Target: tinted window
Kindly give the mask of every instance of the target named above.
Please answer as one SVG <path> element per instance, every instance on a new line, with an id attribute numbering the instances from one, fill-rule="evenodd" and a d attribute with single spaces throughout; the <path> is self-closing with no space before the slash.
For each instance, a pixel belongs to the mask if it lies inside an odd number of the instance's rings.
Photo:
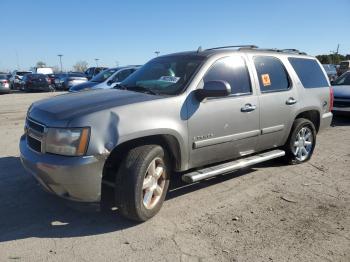
<path id="1" fill-rule="evenodd" d="M 105 70 L 94 76 L 91 80 L 91 81 L 96 82 L 103 82 L 113 74 L 119 70 L 118 68 L 113 68 L 115 69 L 111 69 Z"/>
<path id="2" fill-rule="evenodd" d="M 16 72 L 16 75 L 23 76 L 23 75 L 31 73 L 32 72 L 26 72 L 28 71 L 24 72 Z"/>
<path id="3" fill-rule="evenodd" d="M 298 58 L 288 58 L 288 59 L 298 76 L 301 82 L 305 88 L 309 88 L 328 87 L 328 82 L 324 74 L 316 60 L 312 59 Z"/>
<path id="4" fill-rule="evenodd" d="M 204 78 L 204 82 L 216 80 L 223 80 L 228 82 L 231 86 L 231 94 L 238 95 L 243 94 L 247 94 L 251 93 L 251 85 L 250 80 L 249 73 L 246 67 L 245 62 L 242 57 L 227 57 L 217 60 L 207 73 Z"/>
<path id="5" fill-rule="evenodd" d="M 343 69 L 347 69 L 349 66 L 349 62 L 341 62 L 340 64 L 340 68 Z"/>
<path id="6" fill-rule="evenodd" d="M 289 89 L 290 85 L 289 78 L 285 69 L 281 61 L 274 57 L 262 56 L 260 57 L 255 57 L 254 62 L 258 76 L 259 80 L 260 88 L 261 92 L 266 92 L 283 91 Z"/>
<path id="7" fill-rule="evenodd" d="M 0 75 L 0 79 L 7 79 L 6 75 Z"/>
<path id="8" fill-rule="evenodd" d="M 131 69 L 125 69 L 127 70 L 122 70 L 121 72 L 117 74 L 116 79 L 116 81 L 120 82 L 127 78 L 132 72 L 133 72 L 135 71 Z"/>

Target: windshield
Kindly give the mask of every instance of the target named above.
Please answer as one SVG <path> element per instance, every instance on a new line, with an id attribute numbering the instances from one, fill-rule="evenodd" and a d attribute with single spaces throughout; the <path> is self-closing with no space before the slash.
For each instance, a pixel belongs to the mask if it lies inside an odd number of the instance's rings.
<path id="1" fill-rule="evenodd" d="M 196 56 L 185 56 L 171 56 L 161 57 L 153 59 L 127 78 L 121 83 L 122 88 L 131 89 L 135 91 L 149 91 L 153 93 L 173 95 L 181 92 L 187 83 L 204 59 L 204 57 Z"/>
<path id="2" fill-rule="evenodd" d="M 338 78 L 336 80 L 333 84 L 334 85 L 350 85 L 350 72 L 348 72 L 344 74 Z"/>
<path id="3" fill-rule="evenodd" d="M 99 83 L 103 82 L 113 74 L 119 70 L 119 68 L 113 68 L 115 69 L 111 69 L 105 70 L 101 72 L 91 79 L 92 82 L 99 82 Z"/>
<path id="4" fill-rule="evenodd" d="M 328 72 L 336 72 L 336 67 L 334 65 L 328 64 L 323 64 L 323 66 L 327 73 Z"/>

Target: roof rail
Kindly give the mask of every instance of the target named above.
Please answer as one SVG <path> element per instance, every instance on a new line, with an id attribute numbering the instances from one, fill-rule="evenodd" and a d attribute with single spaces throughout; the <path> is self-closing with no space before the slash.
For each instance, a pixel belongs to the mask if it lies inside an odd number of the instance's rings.
<path id="1" fill-rule="evenodd" d="M 212 50 L 223 49 L 234 48 L 238 48 L 238 50 L 253 49 L 255 49 L 261 51 L 268 51 L 284 53 L 291 53 L 303 55 L 307 55 L 307 53 L 296 49 L 286 49 L 268 48 L 259 48 L 258 46 L 254 45 L 237 45 L 233 46 L 227 46 L 217 47 L 206 49 L 205 50 L 205 51 Z M 201 52 L 202 51 L 201 46 L 197 51 L 197 52 Z"/>
<path id="2" fill-rule="evenodd" d="M 296 53 L 302 55 L 307 55 L 307 53 L 302 51 L 300 51 L 297 49 L 282 49 L 279 51 L 287 53 Z"/>
<path id="3" fill-rule="evenodd" d="M 205 51 L 212 50 L 222 49 L 235 48 L 250 48 L 248 49 L 258 48 L 258 46 L 254 45 L 236 45 L 232 46 L 225 46 L 217 47 L 206 49 L 205 50 Z"/>
<path id="4" fill-rule="evenodd" d="M 282 53 L 291 53 L 303 55 L 307 55 L 307 53 L 305 52 L 300 51 L 296 49 L 285 49 L 269 48 L 259 48 L 256 50 L 263 51 L 279 52 Z"/>

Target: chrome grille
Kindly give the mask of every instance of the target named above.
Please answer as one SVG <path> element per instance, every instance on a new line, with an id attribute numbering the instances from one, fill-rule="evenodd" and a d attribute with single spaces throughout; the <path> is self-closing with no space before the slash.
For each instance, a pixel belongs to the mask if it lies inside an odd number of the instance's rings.
<path id="1" fill-rule="evenodd" d="M 335 98 L 333 105 L 335 107 L 350 107 L 350 99 L 339 99 Z"/>
<path id="2" fill-rule="evenodd" d="M 29 118 L 27 118 L 25 128 L 27 140 L 27 145 L 33 150 L 40 153 L 43 152 L 43 143 L 45 130 L 45 126 Z"/>

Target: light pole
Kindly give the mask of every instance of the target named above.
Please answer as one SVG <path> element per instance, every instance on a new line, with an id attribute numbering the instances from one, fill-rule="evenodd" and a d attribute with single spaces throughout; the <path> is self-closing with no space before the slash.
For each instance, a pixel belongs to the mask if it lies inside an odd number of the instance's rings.
<path id="1" fill-rule="evenodd" d="M 156 51 L 153 53 L 155 53 L 157 57 L 158 57 L 158 56 L 160 53 L 160 51 Z"/>
<path id="2" fill-rule="evenodd" d="M 63 55 L 62 54 L 58 54 L 59 59 L 60 63 L 60 68 L 61 74 L 63 70 L 62 69 L 62 57 Z"/>
<path id="3" fill-rule="evenodd" d="M 99 59 L 97 58 L 94 59 L 96 63 L 97 68 L 98 67 L 98 63 Z"/>

